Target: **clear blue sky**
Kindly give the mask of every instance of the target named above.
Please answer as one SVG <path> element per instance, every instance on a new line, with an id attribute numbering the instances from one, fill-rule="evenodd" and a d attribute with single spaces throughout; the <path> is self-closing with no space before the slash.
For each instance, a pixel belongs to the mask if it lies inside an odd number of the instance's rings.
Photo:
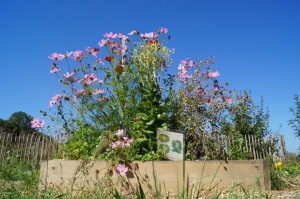
<path id="1" fill-rule="evenodd" d="M 217 0 L 202 0 L 182 1 L 178 0 L 126 1 L 121 0 L 107 1 L 90 0 L 86 1 L 73 0 L 67 1 L 56 0 L 48 1 L 18 1 L 1 1 L 0 11 L 1 31 L 0 43 L 1 77 L 0 118 L 7 119 L 13 112 L 24 111 L 35 117 L 40 117 L 39 109 L 47 110 L 49 101 L 53 94 L 59 92 L 57 79 L 49 73 L 51 62 L 47 57 L 52 52 L 62 53 L 87 47 L 96 47 L 103 34 L 110 31 L 127 33 L 134 29 L 144 32 L 151 32 L 162 26 L 167 27 L 172 37 L 170 46 L 176 48 L 174 70 L 176 70 L 180 59 L 187 58 L 194 59 L 215 56 L 217 60 L 216 66 L 221 74 L 221 80 L 230 82 L 231 88 L 250 91 L 257 105 L 263 95 L 265 104 L 270 110 L 270 126 L 275 132 L 281 125 L 280 132 L 285 135 L 288 151 L 297 152 L 300 142 L 294 135 L 287 122 L 292 116 L 289 112 L 289 107 L 293 106 L 293 96 L 300 93 L 300 29 L 300 1 L 296 0 Z"/>

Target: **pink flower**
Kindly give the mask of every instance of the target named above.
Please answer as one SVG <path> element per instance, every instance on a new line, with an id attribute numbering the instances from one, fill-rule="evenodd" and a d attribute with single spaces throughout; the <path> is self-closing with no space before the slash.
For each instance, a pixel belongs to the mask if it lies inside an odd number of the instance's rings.
<path id="1" fill-rule="evenodd" d="M 52 67 L 52 70 L 51 68 L 50 73 L 56 73 L 61 70 L 60 69 L 59 67 L 58 67 Z"/>
<path id="2" fill-rule="evenodd" d="M 114 149 L 116 149 L 118 146 L 116 142 L 112 142 L 111 144 L 111 148 Z"/>
<path id="3" fill-rule="evenodd" d="M 89 54 L 91 54 L 96 57 L 97 55 L 98 50 L 99 52 L 99 48 L 93 48 L 87 47 L 86 50 L 88 53 Z"/>
<path id="4" fill-rule="evenodd" d="M 138 31 L 134 30 L 129 33 L 127 34 L 129 35 L 132 36 L 130 35 L 137 34 L 137 32 Z"/>
<path id="5" fill-rule="evenodd" d="M 56 104 L 57 101 L 61 99 L 62 99 L 62 95 L 60 94 L 55 94 L 51 99 L 51 101 L 49 103 L 49 107 L 51 107 Z"/>
<path id="6" fill-rule="evenodd" d="M 181 60 L 181 64 L 185 66 L 190 67 L 195 66 L 195 62 L 191 60 L 190 61 L 187 57 L 185 60 Z"/>
<path id="7" fill-rule="evenodd" d="M 168 33 L 168 29 L 164 27 L 162 27 L 158 29 L 158 32 L 161 33 Z"/>
<path id="8" fill-rule="evenodd" d="M 110 44 L 110 48 L 113 48 L 111 49 L 118 47 L 118 44 L 114 42 L 111 42 Z"/>
<path id="9" fill-rule="evenodd" d="M 117 36 L 118 38 L 123 40 L 124 41 L 128 39 L 128 37 L 127 36 L 122 34 L 123 33 L 118 33 Z"/>
<path id="10" fill-rule="evenodd" d="M 63 54 L 59 54 L 55 52 L 56 53 L 49 54 L 51 55 L 47 57 L 50 59 L 55 60 L 62 60 L 65 56 Z"/>
<path id="11" fill-rule="evenodd" d="M 186 83 L 186 80 L 192 77 L 192 75 L 188 75 L 188 72 L 186 68 L 186 64 L 181 62 L 179 65 L 178 69 L 179 69 L 178 75 L 180 79 L 181 82 Z"/>
<path id="12" fill-rule="evenodd" d="M 74 75 L 76 74 L 73 72 L 71 73 L 67 72 L 67 73 L 63 75 L 69 82 L 75 82 Z"/>
<path id="13" fill-rule="evenodd" d="M 84 77 L 84 83 L 87 84 L 91 84 L 93 82 L 98 80 L 97 76 L 94 74 L 85 74 Z"/>
<path id="14" fill-rule="evenodd" d="M 215 92 L 217 92 L 219 89 L 219 87 L 214 87 L 213 90 Z"/>
<path id="15" fill-rule="evenodd" d="M 108 39 L 104 40 L 106 39 L 102 39 L 99 43 L 98 41 L 98 45 L 101 47 L 106 46 L 110 43 L 110 40 Z"/>
<path id="16" fill-rule="evenodd" d="M 114 134 L 118 137 L 123 137 L 125 135 L 125 131 L 122 129 L 121 129 L 117 131 L 118 132 Z"/>
<path id="17" fill-rule="evenodd" d="M 31 122 L 29 123 L 31 123 L 31 127 L 34 128 L 43 128 L 44 122 L 45 121 L 38 119 L 40 118 L 33 118 Z"/>
<path id="18" fill-rule="evenodd" d="M 104 65 L 103 61 L 101 60 L 102 59 L 97 56 L 96 59 L 97 63 L 100 64 Z"/>
<path id="19" fill-rule="evenodd" d="M 117 34 L 113 34 L 112 32 L 108 33 L 104 33 L 106 34 L 102 35 L 108 39 L 115 38 L 117 37 Z"/>
<path id="20" fill-rule="evenodd" d="M 209 71 L 211 72 L 208 72 L 207 76 L 210 78 L 214 78 L 221 75 L 220 74 L 218 71 L 213 72 Z"/>
<path id="21" fill-rule="evenodd" d="M 123 138 L 125 142 L 125 146 L 130 147 L 131 144 L 133 140 L 132 139 L 127 137 L 123 137 Z"/>
<path id="22" fill-rule="evenodd" d="M 122 55 L 126 55 L 125 54 L 128 48 L 127 45 L 125 45 L 123 46 L 118 48 L 118 50 L 120 50 Z"/>
<path id="23" fill-rule="evenodd" d="M 185 73 L 186 72 L 182 73 L 184 72 L 179 72 L 178 75 L 180 79 L 181 82 L 186 83 L 186 80 L 192 77 L 192 75 L 188 75 L 187 72 Z"/>
<path id="24" fill-rule="evenodd" d="M 70 51 L 72 52 L 67 52 L 64 54 L 64 58 L 66 58 L 70 57 L 70 55 L 74 52 Z"/>
<path id="25" fill-rule="evenodd" d="M 96 95 L 100 94 L 104 92 L 104 89 L 100 89 L 96 90 L 92 93 L 95 95 Z"/>
<path id="26" fill-rule="evenodd" d="M 117 146 L 120 146 L 122 149 L 124 146 L 124 142 L 118 141 L 116 141 Z"/>
<path id="27" fill-rule="evenodd" d="M 149 33 L 141 34 L 140 36 L 144 38 L 151 38 L 152 39 L 157 37 L 157 34 L 153 32 L 151 32 Z"/>
<path id="28" fill-rule="evenodd" d="M 116 169 L 116 173 L 117 171 L 118 175 L 125 176 L 128 171 L 128 167 L 125 166 L 125 164 L 119 164 Z"/>
<path id="29" fill-rule="evenodd" d="M 73 60 L 74 58 L 77 62 L 81 62 L 83 55 L 84 57 L 84 52 L 79 50 L 78 50 L 74 52 L 73 53 Z"/>
<path id="30" fill-rule="evenodd" d="M 228 96 L 224 96 L 223 98 L 222 96 L 222 101 L 223 103 L 232 104 L 233 103 L 232 99 Z"/>
<path id="31" fill-rule="evenodd" d="M 81 90 L 77 90 L 75 93 L 75 98 L 77 98 L 81 95 L 84 95 L 85 94 L 85 90 L 83 89 L 79 89 Z"/>

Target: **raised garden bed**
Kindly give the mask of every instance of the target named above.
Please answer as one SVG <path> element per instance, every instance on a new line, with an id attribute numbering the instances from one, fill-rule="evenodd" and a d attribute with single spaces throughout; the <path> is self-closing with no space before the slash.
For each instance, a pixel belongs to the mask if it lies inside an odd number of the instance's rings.
<path id="1" fill-rule="evenodd" d="M 185 174 L 186 178 L 185 185 L 188 181 L 190 186 L 198 186 L 204 189 L 216 188 L 218 189 L 231 187 L 234 185 L 241 184 L 245 189 L 250 190 L 259 185 L 262 190 L 270 190 L 270 180 L 268 163 L 264 160 L 258 160 L 236 161 L 185 161 Z M 71 160 L 53 159 L 55 160 L 43 161 L 41 165 L 41 177 L 40 190 L 43 190 L 47 188 L 57 187 L 61 189 L 68 189 L 71 185 L 75 191 L 77 186 L 92 189 L 95 182 L 103 177 L 107 170 L 108 163 L 103 161 L 81 161 Z M 183 161 L 155 161 L 153 162 L 137 162 L 139 169 L 137 172 L 144 184 L 154 187 L 153 167 L 162 191 L 177 192 L 183 188 Z M 134 185 L 136 185 L 137 181 L 132 172 L 127 172 L 127 179 Z M 113 178 L 118 177 L 114 173 Z"/>

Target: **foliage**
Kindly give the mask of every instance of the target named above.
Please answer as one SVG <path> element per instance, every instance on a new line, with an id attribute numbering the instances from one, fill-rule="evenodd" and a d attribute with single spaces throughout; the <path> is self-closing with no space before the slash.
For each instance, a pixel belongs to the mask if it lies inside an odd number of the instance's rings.
<path id="1" fill-rule="evenodd" d="M 70 159 L 90 159 L 91 154 L 94 152 L 97 145 L 97 142 L 99 142 L 99 135 L 97 131 L 91 126 L 87 124 L 79 124 L 77 125 L 82 127 L 77 130 L 77 131 L 73 133 L 63 146 L 62 150 L 63 150 L 65 154 L 65 158 Z"/>
<path id="2" fill-rule="evenodd" d="M 282 190 L 288 188 L 299 189 L 300 187 L 300 183 L 299 179 L 300 175 L 300 166 L 299 162 L 300 158 L 295 155 L 296 154 L 288 153 L 287 157 L 285 157 L 285 161 L 273 161 L 272 157 L 268 158 L 270 171 L 271 189 L 274 190 Z"/>
<path id="3" fill-rule="evenodd" d="M 49 103 L 49 112 L 42 111 L 43 115 L 49 117 L 55 124 L 59 123 L 68 138 L 63 147 L 66 157 L 74 159 L 89 159 L 98 158 L 112 161 L 115 166 L 124 164 L 133 160 L 155 160 L 164 158 L 164 154 L 167 149 L 163 147 L 157 147 L 156 128 L 175 129 L 185 134 L 185 145 L 180 147 L 174 141 L 175 151 L 184 150 L 185 158 L 190 160 L 205 159 L 246 159 L 251 158 L 250 154 L 239 150 L 245 146 L 243 135 L 248 134 L 255 135 L 262 138 L 269 133 L 268 126 L 269 113 L 265 113 L 262 100 L 260 107 L 256 107 L 247 92 L 241 94 L 235 90 L 230 90 L 228 82 L 223 85 L 218 80 L 219 72 L 212 68 L 216 59 L 212 57 L 204 61 L 200 59 L 196 61 L 185 59 L 180 61 L 177 75 L 168 74 L 168 70 L 173 63 L 171 57 L 175 50 L 167 48 L 167 41 L 171 38 L 164 35 L 169 31 L 165 28 L 161 28 L 156 32 L 141 34 L 137 31 L 132 31 L 128 35 L 122 34 L 106 33 L 99 43 L 99 47 L 88 47 L 83 51 L 79 50 L 62 54 L 56 53 L 51 54 L 49 58 L 53 61 L 50 72 L 57 76 L 64 89 L 59 93 L 54 95 Z M 220 145 L 218 140 L 226 136 L 233 136 L 238 138 L 233 142 L 230 149 Z M 126 132 L 126 138 L 133 141 L 129 143 L 116 135 L 121 130 Z M 41 128 L 42 122 L 35 118 L 33 125 Z M 117 142 L 120 147 L 113 148 Z M 125 144 L 131 145 L 125 149 Z"/>
<path id="4" fill-rule="evenodd" d="M 33 117 L 26 113 L 22 111 L 20 111 L 13 113 L 9 118 L 9 119 L 7 120 L 16 122 L 19 126 L 21 130 L 21 131 L 26 132 L 31 132 L 29 133 L 33 132 L 33 128 L 32 130 L 30 122 L 32 121 Z"/>
<path id="5" fill-rule="evenodd" d="M 106 48 L 108 53 L 105 58 L 105 63 L 103 63 L 98 54 L 99 48 L 86 48 L 86 53 L 80 50 L 71 53 L 61 54 L 53 53 L 48 57 L 54 61 L 50 72 L 55 73 L 66 88 L 61 94 L 55 94 L 49 104 L 50 107 L 57 107 L 54 115 L 44 112 L 42 113 L 49 116 L 54 121 L 60 121 L 62 126 L 67 133 L 72 137 L 66 146 L 70 146 L 70 152 L 73 149 L 72 142 L 79 147 L 86 144 L 85 140 L 89 139 L 89 146 L 97 146 L 99 138 L 103 138 L 103 134 L 106 132 L 114 133 L 121 128 L 130 133 L 129 137 L 132 137 L 134 141 L 132 146 L 136 154 L 135 159 L 152 159 L 157 157 L 152 157 L 156 150 L 156 128 L 165 124 L 169 106 L 167 106 L 170 93 L 166 93 L 161 86 L 168 86 L 169 82 L 165 76 L 165 72 L 172 62 L 170 56 L 173 51 L 164 46 L 165 38 L 159 38 L 163 31 L 158 32 L 145 35 L 142 34 L 138 37 L 136 42 L 131 42 L 127 36 L 122 34 L 116 34 L 110 33 L 103 36 L 107 37 L 99 42 L 100 47 Z M 86 139 L 78 139 L 84 130 L 80 124 L 86 125 L 92 128 L 92 132 L 85 133 Z M 66 74 L 60 67 L 62 58 L 67 60 Z M 77 63 L 78 67 L 70 68 L 70 61 Z M 90 156 L 92 151 L 89 150 L 85 152 Z M 132 34 L 139 35 L 135 30 Z M 83 158 L 80 154 L 77 158 Z M 73 60 L 69 57 L 73 55 Z M 91 134 L 91 138 L 87 138 Z M 168 87 L 172 90 L 171 86 Z"/>
<path id="6" fill-rule="evenodd" d="M 36 131 L 32 128 L 31 127 L 31 122 L 33 118 L 28 114 L 22 111 L 19 111 L 12 114 L 11 115 L 8 120 L 6 120 L 0 119 L 0 132 L 2 131 L 7 133 L 11 133 L 15 135 L 18 135 L 22 133 L 31 133 Z"/>
<path id="7" fill-rule="evenodd" d="M 300 102 L 299 95 L 295 95 L 294 98 L 295 102 L 293 103 L 295 103 L 295 107 L 290 108 L 290 112 L 293 114 L 293 118 L 288 121 L 290 126 L 291 126 L 294 131 L 295 135 L 300 139 Z"/>
<path id="8" fill-rule="evenodd" d="M 211 58 L 205 61 L 200 60 L 196 62 L 188 59 L 182 60 L 179 66 L 178 78 L 181 83 L 178 90 L 179 99 L 175 115 L 177 123 L 177 128 L 184 132 L 186 137 L 186 150 L 187 158 L 193 160 L 202 159 L 204 155 L 206 159 L 226 159 L 228 155 L 233 159 L 246 159 L 250 157 L 247 153 L 244 154 L 239 150 L 244 144 L 241 136 L 246 134 L 255 135 L 261 137 L 265 136 L 269 133 L 268 128 L 268 124 L 269 114 L 264 112 L 263 104 L 257 109 L 247 92 L 240 94 L 237 91 L 229 89 L 228 82 L 223 87 L 216 78 L 221 74 L 215 70 L 211 70 L 211 66 L 215 63 L 215 58 Z M 219 147 L 215 138 L 223 136 L 240 137 L 233 143 L 231 151 L 226 154 L 224 146 Z"/>

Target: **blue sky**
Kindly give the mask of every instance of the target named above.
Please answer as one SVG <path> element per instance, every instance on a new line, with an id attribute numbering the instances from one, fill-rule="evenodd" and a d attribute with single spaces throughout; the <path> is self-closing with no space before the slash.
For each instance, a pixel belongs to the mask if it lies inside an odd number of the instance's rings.
<path id="1" fill-rule="evenodd" d="M 293 96 L 300 93 L 300 78 L 298 78 L 300 71 L 300 1 L 266 0 L 230 0 L 224 1 L 220 0 L 164 1 L 160 0 L 144 1 L 99 1 L 95 0 L 85 1 L 61 1 L 57 0 L 47 1 L 19 1 L 3 1 L 0 8 L 1 34 L 0 41 L 1 77 L 0 118 L 7 119 L 13 112 L 24 111 L 35 117 L 40 117 L 39 109 L 47 110 L 49 101 L 53 94 L 59 92 L 59 84 L 54 76 L 49 74 L 52 62 L 47 58 L 52 51 L 62 53 L 91 46 L 96 47 L 103 34 L 110 31 L 127 33 L 134 29 L 144 32 L 156 31 L 161 26 L 167 27 L 172 38 L 168 45 L 176 49 L 174 56 L 174 72 L 182 58 L 198 59 L 213 56 L 217 58 L 216 66 L 221 73 L 220 80 L 230 82 L 231 88 L 250 91 L 257 105 L 262 97 L 270 112 L 270 127 L 275 131 L 279 129 L 280 134 L 285 134 L 287 149 L 296 153 L 300 143 L 299 139 L 295 137 L 287 122 L 292 116 L 289 111 L 289 107 L 293 106 Z"/>

